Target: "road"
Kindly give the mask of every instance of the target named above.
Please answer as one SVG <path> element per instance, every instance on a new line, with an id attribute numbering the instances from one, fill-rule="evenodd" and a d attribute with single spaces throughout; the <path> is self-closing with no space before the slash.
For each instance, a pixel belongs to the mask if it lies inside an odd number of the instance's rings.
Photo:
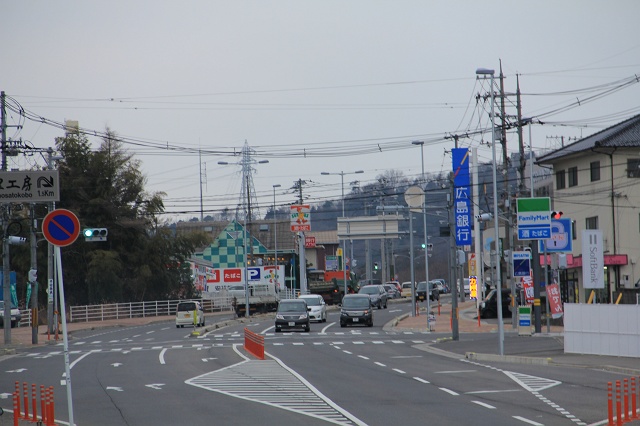
<path id="1" fill-rule="evenodd" d="M 461 358 L 444 356 L 426 350 L 441 334 L 399 332 L 383 328 L 384 324 L 409 310 L 410 304 L 389 304 L 389 309 L 375 310 L 373 327 L 343 329 L 337 324 L 338 312 L 330 312 L 328 323 L 312 324 L 311 333 L 275 333 L 272 318 L 262 317 L 247 325 L 252 331 L 265 335 L 266 361 L 253 360 L 242 350 L 244 325 L 235 323 L 196 337 L 186 328 L 177 329 L 171 321 L 136 327 L 75 332 L 69 346 L 75 423 L 80 425 L 239 424 L 349 424 L 353 425 L 406 424 L 460 425 L 467 424 L 482 425 L 587 425 L 606 419 L 606 383 L 621 377 L 604 371 L 502 363 L 471 362 Z M 68 420 L 63 351 L 61 344 L 30 349 L 0 362 L 0 396 L 13 392 L 15 381 L 55 386 L 56 419 Z M 0 399 L 0 407 L 11 409 L 11 399 Z"/>

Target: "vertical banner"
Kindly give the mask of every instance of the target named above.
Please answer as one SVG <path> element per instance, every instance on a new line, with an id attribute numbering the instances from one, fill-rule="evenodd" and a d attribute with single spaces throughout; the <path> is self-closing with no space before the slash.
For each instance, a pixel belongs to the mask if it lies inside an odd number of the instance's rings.
<path id="1" fill-rule="evenodd" d="M 582 230 L 582 268 L 583 288 L 588 289 L 604 289 L 604 260 L 602 230 Z"/>
<path id="2" fill-rule="evenodd" d="M 472 241 L 471 222 L 471 197 L 470 186 L 469 163 L 469 150 L 466 148 L 454 148 L 452 151 L 452 159 L 454 182 L 454 204 L 455 234 L 456 246 L 460 246 L 471 245 Z"/>
<path id="3" fill-rule="evenodd" d="M 522 277 L 521 280 L 524 291 L 525 297 L 525 304 L 530 305 L 534 303 L 534 292 L 533 281 L 531 276 L 526 276 L 528 277 Z"/>
<path id="4" fill-rule="evenodd" d="M 563 314 L 563 308 L 560 291 L 558 284 L 554 282 L 554 283 L 547 286 L 547 296 L 549 300 L 550 311 L 553 319 L 561 318 Z"/>

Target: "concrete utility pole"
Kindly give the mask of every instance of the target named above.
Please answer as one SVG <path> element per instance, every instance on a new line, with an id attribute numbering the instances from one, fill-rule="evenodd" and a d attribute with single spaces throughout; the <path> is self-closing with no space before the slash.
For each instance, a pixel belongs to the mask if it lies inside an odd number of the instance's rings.
<path id="1" fill-rule="evenodd" d="M 9 243 L 6 237 L 9 217 L 9 204 L 3 204 L 2 230 L 3 232 L 2 244 L 3 250 L 3 287 L 4 313 L 4 340 L 5 344 L 11 344 L 11 327 L 10 323 L 11 313 L 10 269 L 9 247 Z M 7 144 L 6 133 L 7 126 L 6 121 L 6 103 L 5 92 L 1 91 L 0 96 L 1 135 L 2 165 L 2 171 L 7 171 L 6 144 Z"/>

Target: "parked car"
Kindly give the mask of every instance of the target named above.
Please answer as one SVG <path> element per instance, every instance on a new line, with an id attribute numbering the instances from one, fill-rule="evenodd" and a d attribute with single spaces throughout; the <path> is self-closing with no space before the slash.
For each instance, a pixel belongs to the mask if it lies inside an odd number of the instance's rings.
<path id="1" fill-rule="evenodd" d="M 304 300 L 307 304 L 308 308 L 310 308 L 309 315 L 309 319 L 314 321 L 323 322 L 327 322 L 327 307 L 322 295 L 310 294 L 308 295 L 301 295 L 297 298 Z"/>
<path id="2" fill-rule="evenodd" d="M 412 283 L 409 281 L 402 283 L 401 297 L 411 297 L 412 295 Z"/>
<path id="3" fill-rule="evenodd" d="M 387 292 L 383 285 L 366 285 L 360 288 L 358 294 L 367 294 L 371 299 L 371 304 L 379 308 L 377 309 L 387 308 L 387 304 L 388 298 Z"/>
<path id="4" fill-rule="evenodd" d="M 340 326 L 345 327 L 348 325 L 365 325 L 369 327 L 373 327 L 373 312 L 371 300 L 368 294 L 348 294 L 343 297 L 340 315 Z"/>
<path id="5" fill-rule="evenodd" d="M 384 284 L 383 286 L 387 292 L 387 295 L 389 299 L 395 299 L 400 297 L 400 294 L 394 284 Z"/>
<path id="6" fill-rule="evenodd" d="M 303 299 L 287 299 L 280 301 L 276 312 L 275 325 L 275 331 L 280 332 L 286 329 L 301 329 L 307 332 L 310 332 L 310 320 L 309 313 L 311 309 Z"/>
<path id="7" fill-rule="evenodd" d="M 185 325 L 192 325 L 195 327 L 205 325 L 204 311 L 200 303 L 195 301 L 187 301 L 183 302 L 179 302 L 176 311 L 176 328 L 181 328 Z"/>
<path id="8" fill-rule="evenodd" d="M 492 289 L 480 304 L 480 318 L 497 318 L 498 314 L 497 305 L 497 289 Z M 502 317 L 511 317 L 512 313 L 510 309 L 511 303 L 511 293 L 510 289 L 503 288 L 505 289 L 501 289 Z"/>
<path id="9" fill-rule="evenodd" d="M 10 323 L 10 327 L 13 328 L 18 327 L 21 319 L 21 311 L 16 307 L 12 305 L 10 314 L 11 316 Z M 0 326 L 4 327 L 4 301 L 0 301 Z"/>

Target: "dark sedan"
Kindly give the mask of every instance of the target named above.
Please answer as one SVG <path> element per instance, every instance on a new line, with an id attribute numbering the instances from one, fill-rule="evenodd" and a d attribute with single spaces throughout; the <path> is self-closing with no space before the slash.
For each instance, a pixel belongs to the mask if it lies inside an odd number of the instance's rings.
<path id="1" fill-rule="evenodd" d="M 291 299 L 289 300 L 281 300 L 277 309 L 275 323 L 275 331 L 279 332 L 286 329 L 300 329 L 309 332 L 310 328 L 309 308 L 304 300 L 300 299 Z"/>
<path id="2" fill-rule="evenodd" d="M 373 311 L 370 297 L 366 294 L 350 294 L 345 296 L 342 301 L 342 306 L 340 314 L 340 326 L 345 327 L 348 325 L 365 325 L 369 327 L 373 326 Z"/>

